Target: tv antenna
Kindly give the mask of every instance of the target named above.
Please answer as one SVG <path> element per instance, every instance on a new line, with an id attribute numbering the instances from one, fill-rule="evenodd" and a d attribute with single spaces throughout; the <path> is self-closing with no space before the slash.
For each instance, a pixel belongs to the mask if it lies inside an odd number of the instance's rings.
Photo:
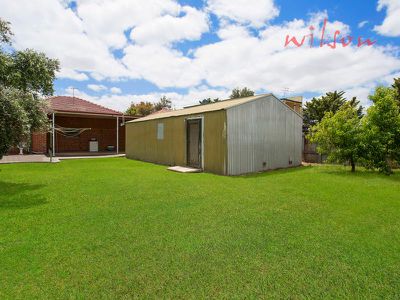
<path id="1" fill-rule="evenodd" d="M 72 87 L 72 93 L 74 99 L 75 97 L 75 89 L 76 88 Z"/>
<path id="2" fill-rule="evenodd" d="M 290 88 L 286 87 L 282 89 L 283 94 L 283 98 L 285 98 L 289 95 L 291 91 Z"/>

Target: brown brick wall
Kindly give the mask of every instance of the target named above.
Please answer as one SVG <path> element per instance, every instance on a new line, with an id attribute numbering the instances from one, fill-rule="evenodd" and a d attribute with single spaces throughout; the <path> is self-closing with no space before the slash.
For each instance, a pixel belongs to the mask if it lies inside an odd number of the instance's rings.
<path id="1" fill-rule="evenodd" d="M 92 118 L 68 116 L 57 116 L 56 114 L 55 121 L 58 126 L 70 128 L 91 128 L 91 130 L 86 131 L 77 137 L 66 137 L 58 133 L 56 135 L 56 153 L 66 152 L 89 151 L 89 142 L 92 138 L 96 138 L 99 144 L 99 151 L 106 151 L 106 147 L 109 145 L 116 146 L 116 129 L 117 123 L 116 118 Z M 119 149 L 121 152 L 125 150 L 125 126 L 119 126 Z"/>
<path id="2" fill-rule="evenodd" d="M 19 148 L 15 147 L 13 147 L 9 149 L 7 153 L 7 155 L 14 155 L 19 154 L 20 151 Z"/>
<path id="3" fill-rule="evenodd" d="M 31 147 L 32 152 L 37 153 L 46 153 L 47 151 L 47 134 L 45 133 L 38 132 L 32 134 Z"/>
<path id="4" fill-rule="evenodd" d="M 291 101 L 285 101 L 283 102 L 295 111 L 299 113 L 302 113 L 302 104 L 300 103 L 295 102 Z"/>

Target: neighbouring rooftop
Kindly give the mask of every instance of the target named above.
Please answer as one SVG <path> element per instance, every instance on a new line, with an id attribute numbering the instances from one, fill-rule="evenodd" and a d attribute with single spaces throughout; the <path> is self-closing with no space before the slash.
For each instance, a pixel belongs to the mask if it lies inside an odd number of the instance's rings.
<path id="1" fill-rule="evenodd" d="M 93 114 L 108 115 L 113 115 L 117 116 L 119 115 L 123 116 L 123 113 L 112 109 L 107 108 L 98 104 L 82 99 L 76 97 L 62 96 L 54 96 L 56 97 L 51 97 L 47 99 L 49 104 L 49 108 L 50 112 L 56 112 L 79 113 Z"/>

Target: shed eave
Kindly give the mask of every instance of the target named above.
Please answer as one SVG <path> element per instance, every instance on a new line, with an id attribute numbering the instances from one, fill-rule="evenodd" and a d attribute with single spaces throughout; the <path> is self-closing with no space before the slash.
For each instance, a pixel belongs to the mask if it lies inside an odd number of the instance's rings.
<path id="1" fill-rule="evenodd" d="M 165 117 L 163 114 L 157 115 L 153 117 L 145 117 L 133 120 L 126 123 L 135 123 L 153 120 L 170 118 L 188 115 L 196 115 L 216 111 L 226 110 L 232 107 L 234 107 L 248 103 L 271 96 L 273 94 L 264 94 L 250 97 L 235 99 L 226 100 L 219 102 L 205 105 L 201 106 L 196 106 L 182 109 L 172 112 L 167 112 Z M 184 110 L 187 110 L 187 113 L 183 113 Z M 193 109 L 199 109 L 198 111 L 196 110 L 193 111 Z"/>

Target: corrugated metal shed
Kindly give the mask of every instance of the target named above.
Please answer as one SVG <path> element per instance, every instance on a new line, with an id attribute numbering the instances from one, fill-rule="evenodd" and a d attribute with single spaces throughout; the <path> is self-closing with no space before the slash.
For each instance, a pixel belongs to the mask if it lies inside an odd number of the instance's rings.
<path id="1" fill-rule="evenodd" d="M 227 123 L 228 175 L 236 175 L 293 166 L 297 166 L 301 164 L 302 139 L 302 118 L 287 106 L 273 96 L 267 96 L 265 101 L 256 101 L 227 109 Z"/>
<path id="2" fill-rule="evenodd" d="M 169 165 L 190 165 L 188 158 L 188 134 L 187 125 L 189 120 L 201 119 L 204 131 L 201 141 L 202 161 L 204 162 L 203 169 L 210 172 L 227 175 L 236 175 L 301 165 L 302 133 L 302 116 L 293 110 L 272 94 L 267 94 L 250 97 L 223 101 L 211 104 L 195 106 L 179 110 L 152 115 L 132 121 L 127 124 L 127 149 L 126 154 L 128 158 L 137 159 Z M 161 122 L 164 129 L 164 139 L 158 139 L 157 130 Z"/>

